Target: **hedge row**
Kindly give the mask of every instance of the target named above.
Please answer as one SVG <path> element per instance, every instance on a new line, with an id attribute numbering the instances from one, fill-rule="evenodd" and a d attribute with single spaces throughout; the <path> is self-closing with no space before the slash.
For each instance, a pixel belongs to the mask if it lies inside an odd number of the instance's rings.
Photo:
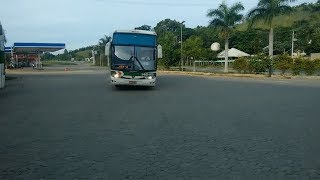
<path id="1" fill-rule="evenodd" d="M 255 74 L 263 73 L 272 68 L 273 72 L 275 70 L 279 70 L 282 75 L 290 71 L 293 75 L 299 75 L 304 72 L 307 75 L 313 75 L 318 71 L 320 71 L 320 59 L 312 60 L 304 59 L 300 58 L 292 59 L 289 55 L 285 54 L 283 55 L 275 56 L 272 60 L 268 57 L 264 55 L 258 55 L 250 58 L 242 57 L 236 60 L 233 64 L 233 68 L 239 72 L 240 73 L 257 73 Z"/>

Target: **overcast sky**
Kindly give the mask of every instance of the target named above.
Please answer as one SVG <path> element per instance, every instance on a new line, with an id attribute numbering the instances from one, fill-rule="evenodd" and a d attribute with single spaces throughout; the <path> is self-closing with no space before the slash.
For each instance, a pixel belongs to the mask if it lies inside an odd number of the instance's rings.
<path id="1" fill-rule="evenodd" d="M 209 8 L 217 8 L 222 1 L 220 0 L 156 0 L 6 0 L 0 1 L 0 20 L 5 30 L 8 41 L 7 45 L 11 45 L 15 42 L 65 42 L 68 50 L 96 44 L 104 34 L 109 35 L 116 29 L 131 29 L 146 24 L 154 27 L 160 21 L 166 18 L 174 19 L 178 21 L 186 21 L 186 27 L 195 27 L 198 25 L 207 26 L 209 19 L 205 16 Z M 241 0 L 246 9 L 245 12 L 256 6 L 258 1 L 250 0 Z M 314 2 L 317 0 L 299 0 L 296 4 L 307 2 Z M 240 1 L 236 0 L 226 0 L 229 5 Z"/>

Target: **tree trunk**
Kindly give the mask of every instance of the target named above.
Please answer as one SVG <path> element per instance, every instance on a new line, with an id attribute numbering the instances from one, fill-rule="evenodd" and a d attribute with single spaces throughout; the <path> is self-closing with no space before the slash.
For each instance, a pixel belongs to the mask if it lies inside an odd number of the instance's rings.
<path id="1" fill-rule="evenodd" d="M 268 66 L 268 77 L 271 77 L 272 73 L 272 65 L 273 51 L 274 37 L 274 33 L 272 25 L 270 28 L 269 37 L 269 54 L 270 62 L 269 60 L 270 64 Z"/>
<path id="2" fill-rule="evenodd" d="M 229 39 L 228 36 L 225 40 L 225 63 L 224 72 L 227 73 L 228 73 L 228 58 L 229 44 Z"/>
<path id="3" fill-rule="evenodd" d="M 271 59 L 273 55 L 273 44 L 274 34 L 272 26 L 270 29 L 269 36 L 269 55 Z"/>

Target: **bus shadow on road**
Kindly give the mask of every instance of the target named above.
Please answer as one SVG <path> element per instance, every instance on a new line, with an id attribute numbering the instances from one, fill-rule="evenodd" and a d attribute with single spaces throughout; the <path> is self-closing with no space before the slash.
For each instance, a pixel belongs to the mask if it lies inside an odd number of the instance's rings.
<path id="1" fill-rule="evenodd" d="M 155 87 L 139 86 L 121 86 L 117 87 L 112 87 L 112 90 L 115 91 L 146 91 L 155 90 Z"/>

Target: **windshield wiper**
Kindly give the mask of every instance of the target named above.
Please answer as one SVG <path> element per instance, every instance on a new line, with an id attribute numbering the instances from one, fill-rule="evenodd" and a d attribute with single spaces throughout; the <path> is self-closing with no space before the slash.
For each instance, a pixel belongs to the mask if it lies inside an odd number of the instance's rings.
<path id="1" fill-rule="evenodd" d="M 145 70 L 139 59 L 137 57 L 133 57 L 136 59 L 143 71 L 145 71 Z M 130 58 L 131 59 L 133 56 Z M 134 61 L 134 60 L 133 59 L 133 61 Z"/>

